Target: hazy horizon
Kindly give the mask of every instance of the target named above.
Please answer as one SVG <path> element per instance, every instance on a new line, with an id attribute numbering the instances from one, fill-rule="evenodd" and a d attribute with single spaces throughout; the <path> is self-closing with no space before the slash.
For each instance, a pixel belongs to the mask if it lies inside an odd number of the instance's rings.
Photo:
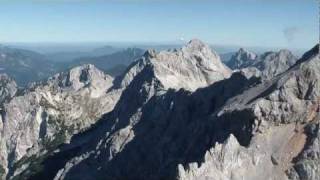
<path id="1" fill-rule="evenodd" d="M 317 9 L 316 0 L 305 1 L 301 0 L 264 1 L 252 0 L 226 1 L 218 0 L 209 1 L 205 0 L 201 1 L 189 0 L 184 2 L 177 0 L 172 1 L 158 0 L 147 1 L 143 0 L 101 1 L 82 1 L 52 0 L 50 1 L 0 1 L 0 35 L 0 44 L 78 44 L 87 43 L 91 44 L 98 43 L 109 45 L 106 43 L 121 44 L 183 44 L 193 38 L 197 38 L 212 45 L 223 46 L 256 47 L 298 49 L 309 49 L 316 44 L 318 31 Z"/>

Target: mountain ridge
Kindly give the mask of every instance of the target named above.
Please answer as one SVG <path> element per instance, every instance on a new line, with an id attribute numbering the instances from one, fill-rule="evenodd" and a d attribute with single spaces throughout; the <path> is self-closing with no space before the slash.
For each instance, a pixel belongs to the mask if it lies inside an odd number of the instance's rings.
<path id="1" fill-rule="evenodd" d="M 197 103 L 190 99 L 193 93 L 184 90 L 172 91 L 152 97 L 148 102 L 142 101 L 142 109 L 136 113 L 129 115 L 130 122 L 123 111 L 133 106 L 121 106 L 121 99 L 116 110 L 105 118 L 119 117 L 117 131 L 108 131 L 113 135 L 104 137 L 109 141 L 106 149 L 102 146 L 98 145 L 99 150 L 87 156 L 71 159 L 69 164 L 59 171 L 57 179 L 71 178 L 81 178 L 77 172 L 98 160 L 97 166 L 103 165 L 101 171 L 87 172 L 86 178 L 95 177 L 122 179 L 135 179 L 139 178 L 156 179 L 166 178 L 173 179 L 177 176 L 183 179 L 197 179 L 207 177 L 211 177 L 210 174 L 204 174 L 196 177 L 198 165 L 190 165 L 188 171 L 192 176 L 187 175 L 177 163 L 186 164 L 185 159 L 181 161 L 178 157 L 193 157 L 198 161 L 202 159 L 199 155 L 204 154 L 203 150 L 207 149 L 216 142 L 222 143 L 233 133 L 237 139 L 232 138 L 226 141 L 226 145 L 231 147 L 222 151 L 226 153 L 232 153 L 240 146 L 239 152 L 247 154 L 244 158 L 251 156 L 251 153 L 257 153 L 256 158 L 261 158 L 261 164 L 250 164 L 253 160 L 249 160 L 245 166 L 261 169 L 266 165 L 264 171 L 257 171 L 257 173 L 240 173 L 230 179 L 242 179 L 243 175 L 249 179 L 254 179 L 258 177 L 287 177 L 286 171 L 277 171 L 278 158 L 293 158 L 284 156 L 280 153 L 269 149 L 270 146 L 284 144 L 295 136 L 295 120 L 291 118 L 304 111 L 304 100 L 297 101 L 301 104 L 299 113 L 291 115 L 280 108 L 268 105 L 268 97 L 271 104 L 278 102 L 276 95 L 278 90 L 273 88 L 285 87 L 295 80 L 289 74 L 297 72 L 297 76 L 303 75 L 296 71 L 289 71 L 277 78 L 281 85 L 274 86 L 268 82 L 261 82 L 258 78 L 249 80 L 239 72 L 235 74 L 229 79 L 213 83 L 212 88 L 221 93 L 221 89 L 226 89 L 226 81 L 230 81 L 230 85 L 236 86 L 235 82 L 244 82 L 243 87 L 230 88 L 230 92 L 225 92 L 227 96 L 218 101 L 219 93 L 215 94 L 212 89 L 207 92 L 215 97 L 214 101 L 208 102 L 208 95 L 203 94 L 204 99 L 201 98 L 205 105 L 197 107 Z M 255 100 L 249 99 L 244 101 L 244 110 L 238 109 L 236 104 L 232 110 L 227 107 L 231 106 L 229 98 L 241 102 L 241 97 L 238 93 L 252 94 L 251 87 L 261 89 L 258 97 L 252 96 Z M 222 171 L 209 167 L 215 172 L 213 178 L 229 179 L 229 173 L 238 172 L 233 169 Z M 314 66 L 310 64 L 296 65 L 302 68 L 301 71 L 309 71 L 303 67 L 314 68 L 319 68 L 319 59 L 312 58 L 304 61 L 318 64 Z M 137 156 L 132 161 L 139 163 L 139 167 L 125 163 L 127 158 Z M 204 139 L 215 137 L 215 140 L 208 145 L 197 138 Z M 231 159 L 225 163 L 233 163 L 232 167 L 238 170 L 241 166 Z M 192 149 L 188 143 L 183 141 L 183 139 L 193 142 L 199 151 Z M 312 91 L 314 98 L 319 92 L 319 87 Z M 258 150 L 262 145 L 267 141 L 266 150 Z M 298 154 L 303 146 L 299 145 L 293 155 Z M 277 121 L 278 115 L 290 121 Z M 174 143 L 181 145 L 182 149 L 174 149 Z M 315 71 L 313 79 L 317 79 L 319 72 Z M 127 102 L 125 97 L 127 93 L 123 92 L 123 103 Z M 280 114 L 272 114 L 262 112 L 274 111 Z M 285 168 L 290 169 L 291 165 L 281 164 Z M 129 94 L 127 98 L 134 97 L 139 94 Z M 304 79 L 305 83 L 310 83 L 312 79 Z M 212 117 L 210 108 L 216 111 Z M 164 152 L 160 151 L 167 148 L 173 152 L 168 151 Z M 168 161 L 176 158 L 175 164 Z M 207 120 L 206 109 L 210 112 Z M 245 121 L 236 120 L 241 116 Z M 263 152 L 268 153 L 266 157 L 262 156 Z M 176 93 L 181 94 L 180 98 L 176 97 Z M 153 131 L 144 131 L 153 127 Z M 114 153 L 109 154 L 108 147 Z M 174 170 L 179 166 L 179 173 Z M 193 108 L 192 112 L 189 108 L 189 104 Z M 171 130 L 163 130 L 163 126 Z M 236 141 L 240 142 L 241 146 L 237 145 Z M 215 163 L 221 163 L 218 158 Z M 206 124 L 214 121 L 213 125 Z M 104 164 L 107 159 L 110 163 Z M 209 154 L 206 159 L 210 161 Z M 288 88 L 288 93 L 293 93 Z M 291 98 L 287 94 L 285 98 Z M 288 101 L 289 104 L 296 101 Z M 194 96 L 199 97 L 202 93 Z M 239 92 L 240 88 L 245 90 Z M 171 108 L 176 112 L 172 113 Z M 283 124 L 282 127 L 276 124 Z M 220 83 L 222 88 L 218 88 Z M 302 139 L 305 134 L 301 134 Z M 218 145 L 216 151 L 219 152 Z M 139 149 L 141 154 L 137 154 Z M 233 158 L 243 158 L 237 156 Z M 171 97 L 167 100 L 166 96 Z M 189 127 L 187 122 L 191 123 Z M 146 149 L 142 147 L 151 147 Z M 287 91 L 287 87 L 283 91 Z M 169 123 L 169 126 L 164 125 Z"/>
<path id="2" fill-rule="evenodd" d="M 89 121 L 90 128 L 73 132 L 68 138 L 46 154 L 42 154 L 35 151 L 32 155 L 18 161 L 11 167 L 7 178 L 44 179 L 125 179 L 173 179 L 186 180 L 203 179 L 240 180 L 244 178 L 249 180 L 275 178 L 299 180 L 317 178 L 316 172 L 319 167 L 317 155 L 309 156 L 316 151 L 319 131 L 316 113 L 317 98 L 320 94 L 320 63 L 317 46 L 309 51 L 292 66 L 280 73 L 272 74 L 272 79 L 264 78 L 243 70 L 233 72 L 223 65 L 218 55 L 199 40 L 192 40 L 182 48 L 158 53 L 149 49 L 142 57 L 131 64 L 123 75 L 113 79 L 96 70 L 93 65 L 85 65 L 74 69 L 75 73 L 63 74 L 54 76 L 58 83 L 50 83 L 60 91 L 70 93 L 69 97 L 83 97 L 83 93 L 90 97 L 90 85 L 99 92 L 104 92 L 98 97 L 91 97 L 109 103 L 103 111 L 98 103 L 97 107 L 101 113 Z M 89 76 L 88 68 L 98 76 Z M 92 77 L 97 83 L 88 83 Z M 43 88 L 39 85 L 35 85 L 35 90 Z M 270 57 L 277 57 L 277 55 L 265 54 Z M 101 86 L 101 81 L 107 84 Z"/>
<path id="3" fill-rule="evenodd" d="M 257 70 L 252 70 L 255 68 L 260 71 L 260 76 L 261 76 L 265 79 L 270 79 L 284 72 L 294 65 L 297 61 L 298 60 L 289 50 L 283 49 L 282 49 L 277 52 L 271 52 L 273 51 L 266 52 L 260 55 L 257 55 L 242 48 L 234 55 L 233 55 L 231 59 L 227 62 L 227 66 L 234 70 L 238 70 L 241 69 L 246 71 L 245 68 L 249 71 L 255 71 Z"/>

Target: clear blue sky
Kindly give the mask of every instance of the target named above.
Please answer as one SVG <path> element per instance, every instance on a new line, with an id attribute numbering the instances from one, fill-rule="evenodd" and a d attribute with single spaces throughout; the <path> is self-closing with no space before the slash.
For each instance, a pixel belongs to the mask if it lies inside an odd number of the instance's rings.
<path id="1" fill-rule="evenodd" d="M 109 42 L 179 42 L 179 40 L 188 40 L 192 38 L 199 38 L 209 43 L 225 45 L 259 46 L 280 47 L 310 48 L 318 41 L 318 16 L 317 0 L 200 0 L 109 0 L 100 1 L 90 0 L 85 1 L 69 0 L 36 0 L 32 1 L 24 0 L 0 0 L 0 42 L 86 42 L 90 41 Z"/>

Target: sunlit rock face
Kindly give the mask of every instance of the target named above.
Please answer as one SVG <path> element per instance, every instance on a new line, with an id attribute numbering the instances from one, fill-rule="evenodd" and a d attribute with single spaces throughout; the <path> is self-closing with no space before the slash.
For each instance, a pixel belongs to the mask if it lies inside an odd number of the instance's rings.
<path id="1" fill-rule="evenodd" d="M 259 56 L 254 53 L 249 51 L 242 48 L 240 48 L 238 52 L 235 53 L 227 63 L 227 66 L 231 68 L 232 69 L 239 69 L 246 68 L 250 66 L 256 62 L 258 57 Z"/>
<path id="2" fill-rule="evenodd" d="M 298 59 L 288 50 L 281 50 L 277 52 L 267 52 L 260 55 L 257 55 L 249 51 L 245 50 L 241 48 L 236 54 L 232 56 L 232 57 L 229 62 L 228 60 L 227 66 L 234 70 L 244 69 L 248 69 L 252 71 L 253 67 L 259 70 L 260 72 L 260 76 L 265 79 L 270 79 L 284 72 L 294 65 Z"/>
<path id="3" fill-rule="evenodd" d="M 20 155 L 21 160 L 9 167 L 8 177 L 32 179 L 104 179 L 127 180 L 145 179 L 152 180 L 172 179 L 187 180 L 230 180 L 278 179 L 313 180 L 318 178 L 318 141 L 319 123 L 318 119 L 320 87 L 320 63 L 317 46 L 308 52 L 292 66 L 280 73 L 272 71 L 272 78 L 260 77 L 263 72 L 255 68 L 243 69 L 232 72 L 220 62 L 219 57 L 206 45 L 198 40 L 193 40 L 179 50 L 157 52 L 150 50 L 142 57 L 132 64 L 123 75 L 113 81 L 102 73 L 92 73 L 91 66 L 85 66 L 68 73 L 67 76 L 61 74 L 49 79 L 47 84 L 37 85 L 25 92 L 22 97 L 29 93 L 53 91 L 47 97 L 50 106 L 35 106 L 43 108 L 32 114 L 43 122 L 46 116 L 39 116 L 38 112 L 57 113 L 56 118 L 53 122 L 60 122 L 52 126 L 47 124 L 44 132 L 40 123 L 30 120 L 33 130 L 26 130 L 22 132 L 36 132 L 27 134 L 23 146 L 18 137 L 12 142 L 1 144 L 5 149 Z M 46 143 L 41 142 L 42 137 L 55 137 L 60 132 L 64 132 L 63 139 L 67 144 L 52 147 L 53 141 Z M 94 111 L 89 111 L 89 107 L 82 108 L 79 104 L 92 101 L 100 103 Z M 65 93 L 73 97 L 69 100 L 63 96 L 57 101 L 55 95 Z M 14 151 L 14 146 L 5 146 L 13 143 L 20 144 L 20 151 Z M 30 103 L 23 107 L 31 107 L 39 102 L 31 99 Z M 36 142 L 33 148 L 23 149 L 30 142 Z M 99 112 L 98 115 L 89 116 L 89 112 Z M 63 104 L 51 106 L 56 101 Z M 44 144 L 50 145 L 44 149 Z M 12 123 L 11 127 L 18 128 Z M 62 127 L 68 131 L 61 131 Z M 21 152 L 27 152 L 23 156 Z"/>
<path id="4" fill-rule="evenodd" d="M 258 68 L 258 69 L 262 71 L 262 76 L 265 78 L 270 79 L 275 76 L 276 76 L 284 72 L 294 65 L 297 61 L 298 60 L 290 51 L 286 50 L 281 50 L 278 52 L 268 52 L 263 54 L 258 58 L 260 58 L 259 62 L 255 63 L 254 66 Z"/>
<path id="5" fill-rule="evenodd" d="M 179 50 L 156 52 L 151 50 L 147 51 L 144 56 L 129 67 L 126 73 L 119 78 L 115 80 L 116 84 L 112 89 L 124 89 L 120 99 L 114 110 L 105 116 L 102 121 L 104 122 L 92 130 L 88 136 L 94 138 L 87 142 L 91 144 L 89 148 L 97 149 L 96 153 L 109 152 L 106 158 L 111 162 L 115 156 L 123 150 L 124 145 L 134 139 L 135 133 L 131 130 L 141 121 L 141 112 L 145 105 L 152 108 L 151 102 L 153 98 L 164 96 L 168 91 L 172 92 L 182 89 L 182 91 L 191 92 L 203 87 L 205 87 L 225 79 L 231 75 L 231 71 L 221 63 L 219 56 L 215 53 L 205 44 L 198 40 L 193 40 Z M 87 154 L 74 159 L 66 164 L 65 171 L 68 171 L 69 167 L 87 158 Z M 59 172 L 60 178 L 64 177 L 64 169 Z M 101 147 L 102 141 L 109 142 Z M 78 145 L 78 138 L 73 141 Z M 126 125 L 123 128 L 119 128 L 122 124 Z M 155 113 L 160 115 L 161 111 Z M 170 102 L 174 107 L 174 102 Z M 155 131 L 155 135 L 160 132 Z M 92 173 L 96 173 L 94 170 Z"/>
<path id="6" fill-rule="evenodd" d="M 320 66 L 317 54 L 313 48 L 294 66 L 287 71 L 271 80 L 263 80 L 246 72 L 235 72 L 230 78 L 213 83 L 212 85 L 194 92 L 170 90 L 160 94 L 154 93 L 161 82 L 153 77 L 155 72 L 143 69 L 141 73 L 147 72 L 152 76 L 139 75 L 134 78 L 122 95 L 117 107 L 104 119 L 106 123 L 103 128 L 98 128 L 92 132 L 94 138 L 86 144 L 89 149 L 85 148 L 79 151 L 79 155 L 70 159 L 66 165 L 57 172 L 56 179 L 81 178 L 82 174 L 77 174 L 88 167 L 91 172 L 85 174 L 87 180 L 93 177 L 124 179 L 183 179 L 187 180 L 196 179 L 231 179 L 236 180 L 261 178 L 265 179 L 274 178 L 287 179 L 292 178 L 288 174 L 291 169 L 296 166 L 294 159 L 300 155 L 308 144 L 314 142 L 305 130 L 310 124 L 317 123 L 314 110 L 320 91 L 318 80 L 320 73 Z M 317 167 L 310 168 L 306 166 L 300 169 L 300 174 L 307 169 L 311 178 Z M 126 103 L 130 97 L 135 97 L 135 103 Z"/>
<path id="7" fill-rule="evenodd" d="M 225 142 L 216 144 L 209 150 L 205 154 L 200 162 L 191 163 L 186 166 L 178 165 L 178 179 L 183 180 L 225 180 L 230 179 L 235 180 L 250 179 L 290 179 L 303 180 L 301 179 L 314 180 L 320 178 L 319 171 L 320 167 L 319 162 L 319 126 L 320 118 L 319 114 L 320 102 L 320 85 L 318 81 L 320 74 L 320 61 L 317 46 L 304 55 L 292 68 L 271 81 L 264 81 L 263 83 L 249 89 L 243 93 L 229 100 L 230 104 L 224 107 L 219 114 L 221 116 L 237 111 L 248 111 L 253 113 L 255 118 L 253 135 L 249 146 L 244 147 L 239 144 L 236 138 L 232 134 Z"/>
<path id="8" fill-rule="evenodd" d="M 9 100 L 10 99 L 17 93 L 18 89 L 16 82 L 12 79 L 6 74 L 0 74 L 0 103 L 2 104 L 4 102 Z"/>
<path id="9" fill-rule="evenodd" d="M 62 73 L 57 74 L 46 81 L 33 84 L 22 92 L 16 94 L 16 88 L 15 83 L 10 81 L 11 80 L 1 75 L 1 82 L 7 86 L 2 86 L 2 96 L 10 98 L 2 104 L 1 143 L 1 164 L 3 169 L 12 168 L 24 157 L 31 156 L 40 152 L 45 154 L 45 151 L 50 151 L 61 143 L 68 142 L 72 135 L 76 134 L 88 128 L 98 120 L 101 115 L 112 110 L 119 97 L 120 91 L 115 90 L 111 92 L 107 92 L 113 86 L 113 78 L 103 73 L 92 65 L 83 65 Z"/>
<path id="10" fill-rule="evenodd" d="M 142 58 L 132 65 L 128 72 L 124 74 L 121 80 L 121 86 L 124 87 L 130 84 L 134 77 L 142 71 L 148 68 L 152 69 L 153 76 L 160 82 L 164 89 L 172 88 L 174 89 L 178 89 L 182 88 L 188 90 L 193 91 L 200 87 L 204 87 L 221 80 L 230 77 L 231 71 L 220 61 L 220 57 L 205 44 L 199 40 L 195 39 L 190 41 L 187 45 L 178 50 L 166 51 L 162 51 L 158 53 L 153 50 L 148 50 Z"/>

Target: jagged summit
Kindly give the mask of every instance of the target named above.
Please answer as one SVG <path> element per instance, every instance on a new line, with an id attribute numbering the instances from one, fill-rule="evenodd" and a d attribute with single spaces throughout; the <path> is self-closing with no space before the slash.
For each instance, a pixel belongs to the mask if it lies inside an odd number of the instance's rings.
<path id="1" fill-rule="evenodd" d="M 16 84 L 9 78 L 5 75 L 0 75 L 0 82 L 2 86 L 0 88 L 1 114 L 0 121 L 0 169 L 4 171 L 11 171 L 14 164 L 23 157 L 31 156 L 43 149 L 49 149 L 67 141 L 73 135 L 89 127 L 98 120 L 101 115 L 112 110 L 120 95 L 120 91 L 108 92 L 108 90 L 113 84 L 113 78 L 98 69 L 92 65 L 86 64 L 55 75 L 44 82 L 35 83 L 26 88 L 23 92 L 16 95 Z M 11 158 L 6 158 L 10 155 Z M 0 172 L 0 179 L 2 175 Z"/>
<path id="2" fill-rule="evenodd" d="M 270 79 L 286 71 L 287 70 L 296 63 L 297 59 L 289 50 L 284 49 L 280 50 L 277 52 L 272 52 L 272 51 L 264 53 L 259 56 L 255 54 L 242 48 L 230 59 L 232 60 L 228 61 L 227 66 L 234 70 L 248 68 L 257 68 L 262 73 L 259 73 L 263 79 Z"/>
<path id="3" fill-rule="evenodd" d="M 185 48 L 196 51 L 200 51 L 204 49 L 204 48 L 209 49 L 211 48 L 206 44 L 200 40 L 198 39 L 194 39 L 190 40 L 186 45 Z"/>
<path id="4" fill-rule="evenodd" d="M 55 91 L 71 92 L 78 91 L 85 89 L 88 89 L 91 93 L 92 97 L 97 96 L 97 97 L 106 92 L 113 84 L 113 78 L 97 68 L 91 64 L 83 64 L 85 65 L 78 66 L 65 71 L 54 75 L 46 80 L 38 82 L 32 83 L 29 86 L 26 90 L 27 91 L 33 90 L 45 87 L 50 88 Z"/>
<path id="5" fill-rule="evenodd" d="M 228 79 L 222 80 L 211 85 L 193 92 L 179 91 L 168 91 L 163 94 L 145 98 L 144 92 L 158 86 L 152 80 L 141 84 L 140 78 L 144 76 L 137 75 L 122 95 L 121 99 L 112 113 L 105 116 L 106 125 L 102 128 L 98 128 L 90 132 L 92 139 L 85 145 L 89 149 L 81 150 L 82 155 L 77 155 L 57 171 L 56 179 L 80 179 L 84 175 L 77 173 L 86 168 L 90 168 L 85 174 L 87 179 L 91 177 L 101 177 L 101 179 L 178 179 L 184 180 L 213 179 L 245 179 L 249 180 L 260 179 L 288 179 L 286 173 L 292 167 L 293 159 L 309 144 L 314 143 L 304 133 L 304 129 L 310 122 L 314 124 L 316 100 L 319 96 L 320 88 L 318 79 L 320 74 L 320 62 L 313 57 L 305 63 L 283 73 L 271 80 L 261 82 L 259 78 L 246 78 L 240 73 L 236 73 Z M 303 180 L 307 176 L 317 174 L 319 165 L 317 157 L 308 157 L 308 161 L 302 161 L 301 171 L 296 171 Z M 148 72 L 156 77 L 158 72 L 153 69 L 161 63 L 171 61 L 167 59 L 158 59 L 161 55 L 157 54 L 155 58 L 159 64 L 154 63 L 152 57 L 147 69 L 153 72 L 142 70 L 142 74 Z M 49 169 L 51 163 L 56 161 L 49 160 L 45 169 Z M 64 156 L 63 152 L 58 157 Z M 93 153 L 87 155 L 87 151 Z M 129 158 L 131 163 L 127 164 Z M 175 174 L 177 167 L 179 171 Z M 157 78 L 161 83 L 162 79 Z"/>
<path id="6" fill-rule="evenodd" d="M 244 49 L 245 48 L 240 48 L 236 53 L 236 54 L 232 56 L 230 61 L 228 61 L 227 65 L 232 69 L 237 69 L 246 68 L 253 64 L 257 58 L 258 56 L 254 53 Z"/>
<path id="7" fill-rule="evenodd" d="M 210 57 L 211 55 L 211 59 L 209 58 L 205 59 L 208 60 L 213 60 L 215 64 L 220 64 L 221 62 L 219 55 L 214 51 L 211 49 L 209 45 L 205 43 L 198 39 L 191 39 L 186 45 L 182 47 L 180 51 L 184 52 L 186 54 L 193 54 L 193 55 L 197 54 L 201 54 L 205 56 Z"/>
<path id="8" fill-rule="evenodd" d="M 53 82 L 57 82 L 59 86 L 66 87 L 70 87 L 74 89 L 75 90 L 77 90 L 88 85 L 96 87 L 97 86 L 106 86 L 111 87 L 111 82 L 112 84 L 113 79 L 111 76 L 107 75 L 93 65 L 91 64 L 86 64 L 70 69 L 69 71 L 61 73 L 55 75 L 51 78 L 49 78 L 49 81 Z M 107 84 L 101 84 L 101 81 L 105 81 L 103 80 L 107 80 L 110 82 Z"/>
<path id="9" fill-rule="evenodd" d="M 210 49 L 210 47 L 199 40 L 193 40 L 179 50 L 171 51 L 162 51 L 158 53 L 153 50 L 148 50 L 143 57 L 133 64 L 123 76 L 120 81 L 121 87 L 126 87 L 131 82 L 134 77 L 146 68 L 151 68 L 155 78 L 161 82 L 163 89 L 170 89 L 168 88 L 178 89 L 182 88 L 193 91 L 200 87 L 204 87 L 217 81 L 227 78 L 231 75 L 231 71 L 222 63 L 218 55 Z"/>
<path id="10" fill-rule="evenodd" d="M 185 167 L 179 166 L 179 180 L 195 180 L 210 177 L 214 179 L 242 179 L 252 180 L 255 179 L 289 179 L 300 180 L 305 179 L 312 180 L 319 179 L 319 155 L 315 155 L 319 152 L 319 143 L 320 135 L 318 126 L 319 118 L 318 113 L 320 89 L 320 85 L 318 80 L 320 77 L 320 62 L 317 58 L 317 50 L 314 48 L 306 53 L 300 64 L 296 64 L 290 69 L 271 80 L 259 84 L 230 99 L 222 109 L 218 116 L 222 117 L 227 115 L 227 118 L 235 120 L 240 117 L 242 113 L 247 117 L 241 120 L 253 118 L 252 131 L 253 135 L 250 145 L 244 148 L 238 144 L 239 139 L 231 137 L 221 144 L 217 144 L 207 151 L 204 156 L 204 161 L 199 164 L 197 162 L 191 163 Z M 270 53 L 270 55 L 286 54 L 288 50 L 276 53 Z M 238 114 L 235 118 L 229 118 L 234 113 Z"/>
<path id="11" fill-rule="evenodd" d="M 157 53 L 155 49 L 149 49 L 144 53 L 144 57 L 148 58 L 152 58 L 156 56 L 156 52 Z"/>
<path id="12" fill-rule="evenodd" d="M 221 79 L 209 84 L 206 78 L 220 74 L 218 58 L 214 59 L 214 53 L 204 48 L 194 51 L 187 45 L 180 50 L 159 52 L 149 51 L 142 57 L 131 65 L 120 80 L 123 86 L 111 88 L 106 96 L 90 99 L 95 104 L 88 103 L 88 90 L 86 86 L 77 91 L 63 91 L 57 94 L 48 90 L 38 91 L 21 99 L 16 98 L 9 108 L 5 108 L 5 123 L 4 142 L 1 149 L 4 155 L 14 154 L 16 159 L 10 159 L 8 166 L 4 163 L 7 156 L 3 156 L 3 167 L 8 167 L 9 177 L 20 179 L 26 177 L 30 179 L 82 179 L 178 179 L 183 180 L 216 179 L 249 180 L 260 179 L 319 179 L 319 156 L 306 156 L 318 151 L 319 137 L 317 121 L 317 103 L 320 92 L 319 80 L 320 72 L 320 62 L 313 50 L 306 54 L 307 59 L 271 79 L 265 80 L 256 77 L 254 70 L 249 72 L 244 71 L 234 72 L 230 78 L 221 77 Z M 46 154 L 34 153 L 38 156 L 22 156 L 28 152 L 26 147 L 36 147 L 39 139 L 51 137 L 49 145 L 62 138 L 65 143 L 64 136 L 53 137 L 62 133 L 53 127 L 63 127 L 69 137 L 79 129 L 78 123 L 89 118 L 94 122 L 91 114 L 98 111 L 108 113 L 103 115 L 99 122 L 87 132 L 78 134 L 65 144 Z M 282 59 L 283 52 L 266 54 L 266 58 L 271 62 Z M 114 101 L 111 111 L 101 110 L 101 103 Z M 118 100 L 109 94 L 113 92 L 123 91 Z M 49 113 L 50 121 L 40 117 L 42 112 Z M 53 122 L 62 122 L 63 126 L 54 126 Z M 46 152 L 47 147 L 34 152 Z M 81 75 L 77 69 L 76 82 Z M 286 176 L 289 171 L 296 178 Z M 17 144 L 8 148 L 4 144 Z M 39 125 L 48 122 L 48 127 Z M 19 118 L 10 120 L 18 115 L 22 114 Z M 22 158 L 23 162 L 15 161 Z M 38 102 L 40 98 L 46 100 Z M 22 131 L 18 128 L 24 127 Z"/>
<path id="13" fill-rule="evenodd" d="M 267 52 L 261 55 L 260 54 L 259 60 L 255 63 L 252 65 L 257 68 L 262 72 L 262 76 L 266 79 L 271 79 L 271 78 L 280 74 L 284 72 L 294 65 L 297 61 L 298 59 L 288 50 L 281 50 L 277 52 Z"/>
<path id="14" fill-rule="evenodd" d="M 237 52 L 239 54 L 246 54 L 250 56 L 251 56 L 252 59 L 256 58 L 257 55 L 254 53 L 244 48 L 240 48 Z"/>
<path id="15" fill-rule="evenodd" d="M 287 49 L 280 49 L 279 52 L 281 54 L 291 54 L 291 51 Z"/>

